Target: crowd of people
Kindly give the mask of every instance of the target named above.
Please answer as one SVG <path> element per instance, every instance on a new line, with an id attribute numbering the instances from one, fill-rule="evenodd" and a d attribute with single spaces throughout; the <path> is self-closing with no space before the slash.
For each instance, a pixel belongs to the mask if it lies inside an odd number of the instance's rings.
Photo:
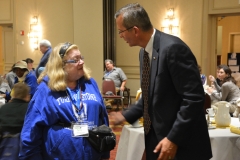
<path id="1" fill-rule="evenodd" d="M 237 87 L 237 83 L 236 81 L 232 75 L 232 72 L 230 68 L 226 65 L 221 65 L 217 66 L 217 72 L 216 79 L 213 75 L 209 75 L 209 81 L 211 82 L 210 87 L 205 87 L 206 89 L 206 93 L 210 95 L 212 102 L 212 107 L 216 107 L 217 105 L 220 101 L 224 101 L 229 102 L 229 111 L 230 115 L 234 117 L 238 117 L 240 112 L 240 90 L 238 85 Z"/>
<path id="2" fill-rule="evenodd" d="M 186 44 L 180 38 L 166 34 L 154 28 L 145 9 L 137 2 L 124 6 L 115 13 L 116 26 L 120 37 L 126 41 L 130 47 L 135 46 L 141 47 L 139 52 L 140 72 L 142 95 L 139 100 L 125 111 L 121 112 L 111 112 L 114 124 L 120 124 L 125 121 L 132 123 L 144 116 L 145 152 L 146 159 L 160 159 L 209 160 L 212 156 L 211 147 L 205 114 L 203 109 L 204 101 L 204 89 L 212 98 L 213 104 L 222 101 L 228 101 L 231 105 L 229 112 L 232 116 L 238 116 L 240 109 L 240 91 L 232 75 L 231 70 L 227 65 L 218 65 L 217 77 L 210 75 L 208 78 L 211 83 L 210 87 L 204 88 L 207 84 L 207 77 L 201 73 L 201 68 L 197 63 L 195 56 Z M 90 69 L 85 66 L 83 55 L 77 45 L 69 42 L 59 44 L 52 49 L 51 43 L 47 40 L 41 40 L 40 45 L 40 50 L 43 54 L 39 64 L 35 70 L 33 66 L 33 60 L 29 58 L 16 62 L 4 79 L 0 81 L 4 89 L 0 90 L 7 103 L 2 105 L 0 109 L 0 133 L 11 135 L 19 134 L 20 140 L 20 147 L 15 156 L 22 160 L 27 159 L 39 160 L 48 159 L 73 159 L 96 160 L 108 160 L 111 152 L 97 152 L 85 137 L 89 126 L 110 125 L 106 108 L 113 102 L 104 102 L 97 83 L 90 75 Z M 115 66 L 112 60 L 106 58 L 105 63 L 106 68 L 103 74 L 103 79 L 113 79 L 117 91 L 124 91 L 128 79 L 122 69 Z"/>
<path id="3" fill-rule="evenodd" d="M 98 160 L 96 159 L 106 160 L 110 158 L 110 151 L 99 153 L 93 148 L 85 137 L 87 130 L 81 130 L 81 128 L 92 126 L 109 125 L 108 116 L 107 111 L 96 81 L 90 75 L 90 70 L 85 66 L 83 57 L 77 45 L 68 42 L 58 44 L 52 51 L 49 40 L 44 40 L 40 42 L 40 49 L 44 55 L 35 71 L 32 65 L 34 61 L 30 58 L 16 62 L 12 67 L 11 71 L 0 82 L 2 86 L 8 85 L 10 88 L 2 87 L 4 92 L 0 95 L 5 98 L 7 103 L 2 105 L 0 109 L 0 137 L 3 137 L 2 143 L 6 146 L 10 143 L 15 146 L 20 146 L 12 150 L 8 150 L 7 147 L 0 149 L 0 157 L 4 157 L 7 152 L 11 152 L 11 157 L 6 157 L 12 159 L 75 159 Z M 47 63 L 49 59 L 52 63 Z M 11 89 L 8 84 L 11 84 Z"/>

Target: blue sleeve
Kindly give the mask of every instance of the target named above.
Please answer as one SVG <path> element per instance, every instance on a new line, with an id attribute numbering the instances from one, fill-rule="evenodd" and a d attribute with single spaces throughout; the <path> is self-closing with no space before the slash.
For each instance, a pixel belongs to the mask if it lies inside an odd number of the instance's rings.
<path id="1" fill-rule="evenodd" d="M 20 150 L 19 154 L 19 158 L 22 159 L 38 160 L 43 159 L 42 157 L 42 153 L 41 146 L 43 142 L 44 137 L 43 132 L 46 127 L 52 125 L 57 119 L 56 115 L 52 115 L 51 113 L 57 113 L 54 109 L 54 104 L 48 104 L 52 102 L 52 99 L 47 95 L 49 95 L 48 91 L 45 89 L 39 89 L 35 94 L 28 106 L 28 109 L 26 113 L 24 123 L 21 134 Z"/>
<path id="2" fill-rule="evenodd" d="M 31 90 L 30 89 L 31 98 L 32 98 L 35 92 L 38 85 L 36 76 L 31 73 L 28 73 L 30 74 L 26 77 L 25 82 L 30 88 Z"/>
<path id="3" fill-rule="evenodd" d="M 6 95 L 5 100 L 6 98 L 7 102 L 11 99 L 11 94 L 10 96 L 11 92 L 7 92 L 5 93 Z"/>
<path id="4" fill-rule="evenodd" d="M 40 146 L 42 143 L 42 135 L 43 131 L 42 118 L 41 114 L 37 107 L 35 107 L 35 101 L 31 101 L 29 104 L 27 112 L 25 118 L 23 128 L 21 133 L 21 137 L 20 148 L 19 157 L 21 160 L 26 159 L 35 160 L 35 157 L 38 157 L 39 160 L 43 159 L 41 156 L 41 151 L 42 153 Z"/>

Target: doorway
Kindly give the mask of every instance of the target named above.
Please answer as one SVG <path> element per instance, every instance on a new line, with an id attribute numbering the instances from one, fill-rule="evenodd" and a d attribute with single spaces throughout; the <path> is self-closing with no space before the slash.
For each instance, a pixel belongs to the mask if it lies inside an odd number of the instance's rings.
<path id="1" fill-rule="evenodd" d="M 228 65 L 232 72 L 232 75 L 237 82 L 238 87 L 240 87 L 240 16 L 220 16 L 218 17 L 217 18 L 217 31 L 217 56 L 221 56 L 221 62 L 222 63 L 218 64 L 220 62 L 218 61 L 217 65 L 223 64 L 224 64 Z"/>
<path id="2" fill-rule="evenodd" d="M 13 29 L 12 25 L 7 25 L 3 24 L 5 25 L 0 25 L 0 38 L 1 36 L 0 45 L 1 49 L 0 50 L 0 75 L 4 75 L 4 74 L 8 73 L 9 69 L 10 71 L 12 66 L 15 62 L 14 49 Z"/>
<path id="3" fill-rule="evenodd" d="M 235 52 L 236 52 L 240 53 L 240 16 L 220 16 L 218 17 L 217 18 L 217 56 L 221 56 L 221 64 L 228 64 L 228 53 Z"/>

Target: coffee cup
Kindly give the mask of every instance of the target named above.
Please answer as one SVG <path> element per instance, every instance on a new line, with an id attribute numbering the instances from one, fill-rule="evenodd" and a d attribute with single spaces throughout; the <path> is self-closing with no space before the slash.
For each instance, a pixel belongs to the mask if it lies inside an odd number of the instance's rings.
<path id="1" fill-rule="evenodd" d="M 206 111 L 208 114 L 208 115 L 212 117 L 215 116 L 215 113 L 213 108 L 207 108 Z"/>
<path id="2" fill-rule="evenodd" d="M 206 89 L 209 88 L 209 85 L 203 85 L 204 90 L 208 90 Z"/>
<path id="3" fill-rule="evenodd" d="M 134 127 L 140 127 L 140 125 L 139 120 L 137 120 L 131 124 L 133 128 Z"/>

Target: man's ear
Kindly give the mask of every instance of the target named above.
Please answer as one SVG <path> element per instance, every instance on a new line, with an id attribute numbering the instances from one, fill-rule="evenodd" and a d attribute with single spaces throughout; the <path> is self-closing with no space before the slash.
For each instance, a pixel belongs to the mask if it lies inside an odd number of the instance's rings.
<path id="1" fill-rule="evenodd" d="M 24 99 L 26 102 L 29 102 L 31 98 L 31 95 L 29 94 L 27 95 L 26 96 Z"/>
<path id="2" fill-rule="evenodd" d="M 136 26 L 134 26 L 133 29 L 135 33 L 136 36 L 138 36 L 140 31 L 142 31 Z"/>

